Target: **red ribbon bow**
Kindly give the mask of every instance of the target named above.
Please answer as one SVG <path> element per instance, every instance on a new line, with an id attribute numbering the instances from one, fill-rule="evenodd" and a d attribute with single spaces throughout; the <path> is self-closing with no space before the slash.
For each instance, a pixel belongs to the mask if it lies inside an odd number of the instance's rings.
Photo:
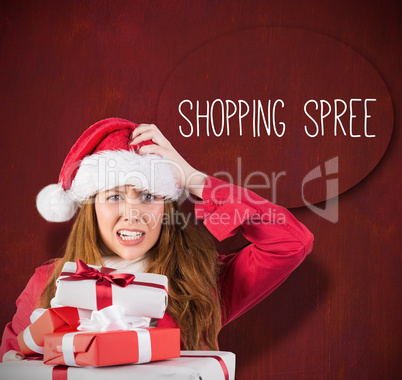
<path id="1" fill-rule="evenodd" d="M 134 281 L 136 275 L 125 273 L 109 273 L 115 269 L 102 267 L 99 271 L 89 266 L 79 259 L 77 259 L 77 265 L 76 272 L 73 274 L 64 272 L 60 274 L 70 276 L 59 280 L 64 281 L 97 280 L 96 281 L 97 310 L 100 310 L 113 304 L 112 297 L 112 289 L 111 285 L 114 284 L 120 287 L 126 287 Z"/>

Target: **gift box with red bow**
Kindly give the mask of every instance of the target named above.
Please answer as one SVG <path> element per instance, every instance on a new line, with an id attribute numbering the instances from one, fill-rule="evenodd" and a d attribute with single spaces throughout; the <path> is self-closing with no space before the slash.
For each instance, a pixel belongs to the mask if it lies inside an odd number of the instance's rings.
<path id="1" fill-rule="evenodd" d="M 131 380 L 135 379 L 148 380 L 166 380 L 167 378 L 177 380 L 192 380 L 201 378 L 204 380 L 234 380 L 235 376 L 235 357 L 234 353 L 219 351 L 181 351 L 181 357 L 160 361 L 153 362 L 143 365 L 124 365 L 104 367 L 73 367 L 45 365 L 40 361 L 29 361 L 25 360 L 17 362 L 6 362 L 0 364 L 0 379 L 21 380 L 42 380 L 46 379 L 51 380 L 83 380 L 81 379 L 105 380 L 115 379 L 122 380 Z"/>
<path id="2" fill-rule="evenodd" d="M 67 262 L 64 266 L 62 272 L 56 282 L 57 287 L 55 296 L 52 302 L 52 306 L 68 306 L 93 310 L 100 310 L 111 305 L 118 305 L 123 307 L 125 314 L 129 315 L 154 318 L 162 318 L 166 309 L 168 300 L 168 281 L 166 276 L 149 273 L 123 273 L 117 270 L 110 268 L 87 265 L 78 259 L 77 263 L 71 262 Z"/>

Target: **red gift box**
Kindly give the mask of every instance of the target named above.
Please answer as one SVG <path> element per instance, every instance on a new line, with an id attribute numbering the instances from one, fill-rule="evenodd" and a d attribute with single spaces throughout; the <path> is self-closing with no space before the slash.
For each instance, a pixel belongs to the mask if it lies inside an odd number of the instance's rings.
<path id="1" fill-rule="evenodd" d="M 44 335 L 55 332 L 75 331 L 79 324 L 79 314 L 77 308 L 69 307 L 61 307 L 59 308 L 47 309 L 40 317 L 17 336 L 19 346 L 22 353 L 27 356 L 32 355 L 43 354 L 44 340 Z"/>
<path id="2" fill-rule="evenodd" d="M 93 366 L 97 367 L 133 363 L 139 363 L 179 357 L 180 355 L 180 330 L 176 328 L 146 328 L 123 331 L 91 332 L 58 333 L 50 334 L 45 337 L 44 363 L 50 365 L 87 366 Z"/>

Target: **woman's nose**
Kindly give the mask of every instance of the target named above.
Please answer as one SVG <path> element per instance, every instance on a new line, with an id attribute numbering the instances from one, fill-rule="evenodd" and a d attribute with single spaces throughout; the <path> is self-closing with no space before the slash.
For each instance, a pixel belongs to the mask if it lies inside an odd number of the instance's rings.
<path id="1" fill-rule="evenodd" d="M 132 202 L 123 202 L 122 206 L 123 210 L 120 211 L 122 211 L 122 215 L 125 221 L 128 221 L 130 224 L 137 223 L 141 220 L 141 206 Z"/>

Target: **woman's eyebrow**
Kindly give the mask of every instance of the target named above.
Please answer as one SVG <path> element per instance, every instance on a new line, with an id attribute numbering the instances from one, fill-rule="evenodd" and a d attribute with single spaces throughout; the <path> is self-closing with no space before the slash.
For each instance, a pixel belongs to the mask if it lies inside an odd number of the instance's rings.
<path id="1" fill-rule="evenodd" d="M 110 189 L 106 190 L 106 193 L 112 193 L 110 192 L 119 193 L 125 193 L 125 190 L 123 190 L 120 188 L 112 188 L 114 189 Z"/>
<path id="2" fill-rule="evenodd" d="M 130 190 L 134 190 L 134 196 L 135 198 L 139 197 L 142 193 L 142 191 L 137 190 L 129 185 L 127 185 L 123 187 L 118 187 L 111 189 L 105 191 L 105 194 L 115 193 L 120 194 L 124 194 L 126 195 L 130 193 Z"/>

